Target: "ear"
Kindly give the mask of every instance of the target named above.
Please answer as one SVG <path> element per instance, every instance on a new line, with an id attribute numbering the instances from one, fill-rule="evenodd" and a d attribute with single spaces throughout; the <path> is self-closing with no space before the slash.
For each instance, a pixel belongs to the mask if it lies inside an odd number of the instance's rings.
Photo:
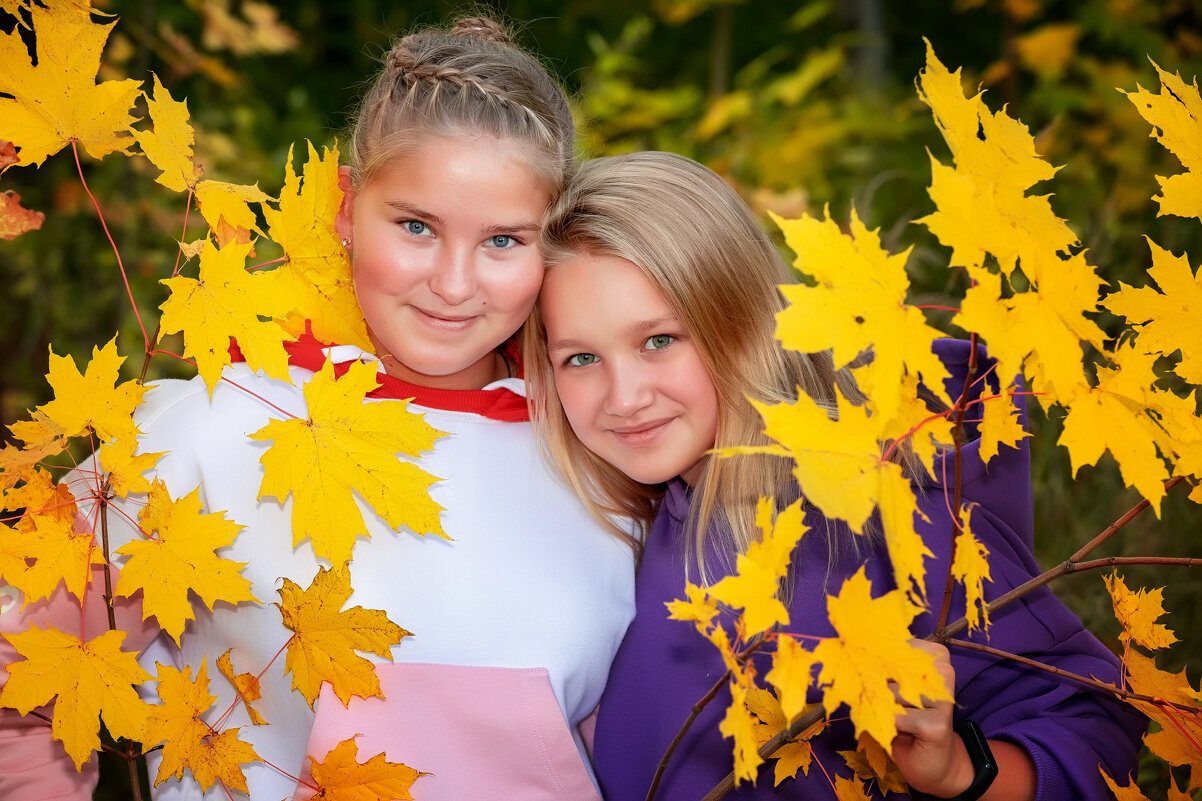
<path id="1" fill-rule="evenodd" d="M 335 229 L 341 238 L 348 239 L 352 237 L 353 225 L 353 209 L 356 193 L 351 184 L 351 172 L 349 166 L 338 166 L 338 181 L 339 187 L 343 192 L 343 199 L 335 220 Z"/>

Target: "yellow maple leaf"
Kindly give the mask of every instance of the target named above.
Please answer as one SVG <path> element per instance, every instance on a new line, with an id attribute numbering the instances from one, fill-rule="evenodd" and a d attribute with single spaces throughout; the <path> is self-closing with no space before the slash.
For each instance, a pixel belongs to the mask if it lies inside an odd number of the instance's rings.
<path id="1" fill-rule="evenodd" d="M 48 381 L 55 393 L 54 399 L 37 409 L 48 419 L 63 429 L 63 436 L 75 438 L 91 428 L 102 442 L 124 437 L 133 438 L 139 433 L 131 415 L 148 389 L 134 380 L 118 384 L 119 369 L 125 358 L 118 355 L 115 337 L 102 348 L 93 347 L 92 358 L 81 375 L 72 357 L 59 357 L 50 348 Z"/>
<path id="2" fill-rule="evenodd" d="M 191 679 L 192 668 L 187 666 L 182 670 L 158 664 L 157 690 L 161 703 L 149 707 L 144 745 L 151 746 L 162 743 L 162 759 L 154 782 L 155 786 L 172 777 L 181 778 L 186 768 L 205 791 L 219 780 L 227 788 L 246 794 L 248 785 L 240 765 L 260 759 L 251 745 L 237 738 L 238 728 L 215 732 L 202 716 L 216 698 L 208 692 L 208 680 L 205 663 L 201 662 L 195 681 Z"/>
<path id="3" fill-rule="evenodd" d="M 25 660 L 7 665 L 9 676 L 0 693 L 0 706 L 11 707 L 23 715 L 56 699 L 51 727 L 54 738 L 60 741 L 79 770 L 100 746 L 99 731 L 101 717 L 110 735 L 141 741 L 145 736 L 147 708 L 132 687 L 152 678 L 137 663 L 135 655 L 119 650 L 126 634 L 120 631 L 107 631 L 87 642 L 52 628 L 42 629 L 35 624 L 27 631 L 2 635 Z"/>
<path id="4" fill-rule="evenodd" d="M 863 783 L 856 778 L 849 778 L 837 775 L 833 777 L 835 797 L 841 801 L 872 801 L 865 791 Z"/>
<path id="5" fill-rule="evenodd" d="M 341 610 L 351 593 L 349 570 L 343 566 L 328 570 L 321 568 L 308 588 L 303 589 L 285 577 L 279 593 L 282 601 L 278 605 L 285 626 L 295 633 L 287 644 L 286 671 L 293 673 L 293 685 L 313 706 L 323 682 L 328 680 L 344 705 L 348 704 L 352 696 L 381 697 L 378 679 L 370 662 L 354 652 L 365 651 L 391 661 L 390 648 L 412 633 L 390 621 L 383 611 L 365 609 L 359 606 Z"/>
<path id="6" fill-rule="evenodd" d="M 936 56 L 928 40 L 926 62 L 918 81 L 919 98 L 931 108 L 936 122 L 953 155 L 955 170 L 942 164 L 932 156 L 932 180 L 929 193 L 938 210 L 919 220 L 952 250 L 952 266 L 982 267 L 986 253 L 993 253 L 1006 276 L 1011 274 L 1019 261 L 1040 250 L 1052 254 L 1066 250 L 1078 240 L 1069 227 L 1053 213 L 1047 197 L 1025 195 L 1028 188 L 1055 175 L 1056 169 L 1039 156 L 1026 126 L 1002 112 L 992 113 L 984 104 L 979 93 L 970 98 L 964 95 L 959 69 L 950 73 Z M 1024 270 L 1034 282 L 1040 279 L 1024 260 Z"/>
<path id="7" fill-rule="evenodd" d="M 1148 649 L 1153 650 L 1168 647 L 1179 640 L 1165 625 L 1154 622 L 1166 613 L 1163 607 L 1163 589 L 1130 591 L 1121 574 L 1115 572 L 1102 576 L 1111 597 L 1116 617 L 1123 629 L 1119 639 L 1124 642 L 1129 641 Z"/>
<path id="8" fill-rule="evenodd" d="M 794 473 L 807 500 L 829 517 L 844 520 L 855 531 L 860 532 L 874 510 L 879 508 L 892 566 L 899 586 L 921 598 L 925 581 L 924 559 L 932 554 L 915 530 L 914 519 L 918 509 L 913 492 L 899 465 L 882 459 L 879 428 L 883 415 L 871 415 L 868 407 L 853 405 L 841 396 L 838 400 L 838 414 L 834 419 L 808 396 L 800 395 L 796 403 L 764 405 L 751 401 L 765 422 L 765 434 L 780 443 L 780 449 L 746 448 L 723 449 L 722 453 L 765 452 L 791 456 L 794 460 Z"/>
<path id="9" fill-rule="evenodd" d="M 235 240 L 238 230 L 263 234 L 258 226 L 256 212 L 250 208 L 250 203 L 255 203 L 264 209 L 272 198 L 258 188 L 257 184 L 252 186 L 238 185 L 210 180 L 201 180 L 196 187 L 196 201 L 201 214 L 214 232 L 217 243 L 222 247 Z M 237 241 L 244 244 L 250 241 L 248 236 Z M 225 233 L 221 234 L 223 221 L 225 221 Z"/>
<path id="10" fill-rule="evenodd" d="M 242 526 L 224 518 L 221 513 L 203 513 L 198 489 L 178 500 L 172 500 L 164 483 L 156 478 L 139 518 L 146 533 L 156 532 L 158 537 L 130 541 L 115 552 L 128 557 L 120 573 L 114 592 L 117 596 L 130 597 L 142 591 L 144 620 L 155 616 L 160 627 L 179 644 L 186 622 L 196 618 L 188 594 L 193 593 L 211 610 L 218 601 L 233 604 L 255 600 L 250 590 L 250 581 L 239 573 L 245 564 L 218 557 L 216 551 L 232 544 Z"/>
<path id="11" fill-rule="evenodd" d="M 1023 428 L 1018 410 L 1011 401 L 1009 395 L 1004 394 L 997 399 L 985 401 L 980 404 L 982 411 L 982 419 L 980 425 L 980 440 L 979 455 L 982 463 L 987 464 L 999 451 L 1000 444 L 1016 448 L 1021 440 L 1030 435 Z"/>
<path id="12" fill-rule="evenodd" d="M 816 286 L 788 285 L 781 288 L 789 306 L 777 314 L 777 337 L 785 347 L 804 352 L 832 350 L 837 366 L 846 365 L 865 351 L 872 350 L 872 361 L 854 370 L 858 384 L 886 420 L 897 416 L 906 375 L 918 376 L 941 397 L 948 370 L 931 350 L 932 342 L 943 334 L 927 324 L 922 311 L 905 303 L 909 282 L 904 266 L 909 252 L 890 256 L 883 248 L 876 233 L 867 229 L 852 210 L 849 234 L 844 234 L 832 219 L 818 220 L 807 216 L 791 222 L 774 216 L 795 256 L 796 269 L 815 278 Z"/>
<path id="13" fill-rule="evenodd" d="M 234 687 L 238 691 L 239 699 L 243 704 L 252 723 L 257 726 L 267 724 L 266 720 L 251 704 L 260 699 L 261 695 L 259 677 L 250 673 L 236 674 L 232 664 L 231 649 L 227 649 L 218 659 L 216 663 L 219 671 Z"/>
<path id="14" fill-rule="evenodd" d="M 760 740 L 758 736 L 758 721 L 748 708 L 747 703 L 748 688 L 736 680 L 731 680 L 730 687 L 732 700 L 723 719 L 718 726 L 722 736 L 734 739 L 734 771 L 736 788 L 741 781 L 749 781 L 754 783 L 759 765 L 763 763 L 763 758 L 757 753 Z"/>
<path id="15" fill-rule="evenodd" d="M 1098 387 L 1073 399 L 1058 442 L 1068 449 L 1074 475 L 1084 465 L 1093 465 L 1107 449 L 1118 462 L 1123 480 L 1147 499 L 1158 516 L 1169 472 L 1159 454 L 1171 454 L 1175 444 L 1152 415 L 1164 404 L 1179 400 L 1174 396 L 1153 386 L 1156 379 L 1152 367 L 1155 356 L 1140 353 L 1128 342 L 1111 354 L 1115 367 L 1098 366 Z"/>
<path id="16" fill-rule="evenodd" d="M 1082 362 L 1084 353 L 1075 322 L 1064 318 L 1060 304 L 1051 302 L 1044 291 L 1028 291 L 1004 299 L 1001 286 L 1001 277 L 987 271 L 977 271 L 974 275 L 978 283 L 967 291 L 953 324 L 980 334 L 989 344 L 991 357 L 997 359 L 999 375 L 1013 376 L 1024 372 L 1033 379 L 1032 388 L 1045 408 L 1052 403 L 1071 399 L 1087 382 Z M 1078 309 L 1077 318 L 1083 319 L 1083 312 Z M 1101 337 L 1096 344 L 1101 349 Z"/>
<path id="17" fill-rule="evenodd" d="M 955 536 L 954 549 L 954 556 L 951 567 L 952 575 L 965 586 L 966 598 L 966 615 L 970 632 L 979 628 L 988 628 L 989 620 L 983 588 L 984 581 L 991 581 L 988 558 L 989 551 L 972 533 L 968 513 L 963 521 L 963 530 Z M 976 505 L 971 505 L 969 509 L 975 509 Z"/>
<path id="18" fill-rule="evenodd" d="M 908 787 L 901 773 L 887 751 L 867 733 L 862 733 L 858 739 L 856 750 L 837 751 L 844 759 L 845 763 L 852 769 L 858 779 L 865 781 L 876 781 L 882 791 L 886 793 L 895 793 L 908 792 Z"/>
<path id="19" fill-rule="evenodd" d="M 1113 313 L 1122 316 L 1140 332 L 1135 346 L 1142 352 L 1168 354 L 1180 349 L 1181 359 L 1174 372 L 1192 384 L 1202 384 L 1202 323 L 1197 310 L 1202 309 L 1202 272 L 1192 273 L 1187 255 L 1175 256 L 1147 238 L 1152 257 L 1152 264 L 1147 275 L 1162 291 L 1157 291 L 1153 285 L 1137 288 L 1120 283 L 1120 289 L 1106 298 L 1103 305 Z"/>
<path id="20" fill-rule="evenodd" d="M 378 385 L 375 364 L 354 362 L 346 374 L 335 381 L 333 365 L 327 361 L 303 388 L 308 407 L 308 419 L 274 420 L 249 437 L 260 441 L 275 440 L 260 460 L 266 469 L 258 497 L 293 498 L 292 517 L 294 546 L 309 537 L 315 553 L 337 565 L 349 561 L 356 536 L 368 533 L 353 493 L 357 494 L 394 528 L 405 526 L 415 533 L 436 533 L 443 537 L 438 505 L 429 498 L 428 489 L 436 479 L 412 462 L 397 459 L 397 454 L 416 455 L 430 448 L 441 434 L 416 415 L 406 411 L 407 401 L 364 402 L 365 395 Z"/>
<path id="21" fill-rule="evenodd" d="M 694 622 L 698 631 L 704 634 L 711 626 L 714 618 L 717 614 L 717 603 L 702 587 L 686 582 L 686 600 L 679 599 L 665 603 L 669 613 L 669 619 L 674 620 Z"/>
<path id="22" fill-rule="evenodd" d="M 289 299 L 288 313 L 279 315 L 283 324 L 297 338 L 305 331 L 306 322 L 311 323 L 313 335 L 320 341 L 356 345 L 370 351 L 373 346 L 367 334 L 366 323 L 354 295 L 350 260 L 333 225 L 344 195 L 338 184 L 338 150 L 324 149 L 320 156 L 312 144 L 308 142 L 308 159 L 303 170 L 303 180 L 293 169 L 291 147 L 285 167 L 285 184 L 281 192 L 278 210 L 264 207 L 270 237 L 284 249 L 286 263 L 268 273 L 269 279 L 277 284 L 277 291 Z"/>
<path id="23" fill-rule="evenodd" d="M 914 706 L 922 706 L 924 701 L 953 700 L 930 655 L 912 646 L 909 625 L 920 610 L 901 590 L 892 590 L 877 598 L 871 598 L 871 586 L 862 567 L 842 585 L 838 595 L 827 597 L 828 616 L 838 635 L 821 641 L 814 650 L 814 657 L 823 664 L 818 680 L 824 691 L 823 705 L 829 715 L 846 702 L 857 736 L 866 730 L 879 743 L 891 743 L 897 733 L 895 719 L 904 709 L 897 699 Z"/>
<path id="24" fill-rule="evenodd" d="M 29 421 L 16 421 L 8 425 L 10 433 L 23 442 L 23 446 L 7 445 L 0 447 L 0 490 L 5 490 L 22 480 L 27 472 L 49 457 L 57 454 L 66 448 L 68 441 L 63 428 L 40 411 L 34 410 Z"/>
<path id="25" fill-rule="evenodd" d="M 155 75 L 153 79 L 153 96 L 146 95 L 147 108 L 154 125 L 153 130 L 140 130 L 131 128 L 131 132 L 138 142 L 143 154 L 162 172 L 155 181 L 173 191 L 182 192 L 188 189 L 194 190 L 203 171 L 195 164 L 192 149 L 194 141 L 194 131 L 190 124 L 186 101 L 175 101 Z"/>
<path id="26" fill-rule="evenodd" d="M 162 280 L 172 293 L 162 305 L 161 329 L 164 335 L 182 331 L 184 335 L 184 355 L 195 357 L 200 375 L 211 393 L 224 367 L 230 364 L 230 339 L 235 337 L 249 367 L 281 380 L 289 380 L 287 355 L 282 342 L 292 339 L 277 323 L 258 319 L 283 314 L 288 302 L 265 277 L 247 272 L 244 267 L 251 245 L 232 243 L 222 248 L 208 247 L 201 254 L 198 279 L 179 276 Z"/>
<path id="27" fill-rule="evenodd" d="M 775 689 L 783 713 L 790 722 L 807 707 L 807 693 L 814 680 L 813 669 L 816 664 L 813 654 L 801 646 L 796 639 L 781 634 L 777 640 L 777 645 L 772 655 L 772 668 L 764 677 Z"/>
<path id="28" fill-rule="evenodd" d="M 784 729 L 790 721 L 786 716 L 779 701 L 771 692 L 757 686 L 750 686 L 746 692 L 745 699 L 748 710 L 756 719 L 753 730 L 757 750 Z M 809 740 L 824 729 L 826 723 L 820 722 L 778 748 L 768 757 L 776 760 L 774 767 L 774 786 L 778 786 L 785 780 L 793 777 L 800 771 L 807 774 L 813 756 Z"/>
<path id="29" fill-rule="evenodd" d="M 1167 178 L 1156 176 L 1161 188 L 1161 196 L 1152 198 L 1160 204 L 1160 213 L 1189 217 L 1202 217 L 1202 144 L 1202 101 L 1196 81 L 1188 86 L 1177 73 L 1169 74 L 1153 62 L 1161 81 L 1161 93 L 1153 94 L 1137 84 L 1137 91 L 1125 93 L 1139 112 L 1153 127 L 1150 135 L 1176 156 L 1187 171 Z"/>
<path id="30" fill-rule="evenodd" d="M 762 534 L 761 540 L 751 543 L 745 552 L 737 556 L 736 573 L 725 577 L 709 588 L 709 594 L 718 601 L 735 608 L 742 608 L 743 636 L 749 638 L 767 630 L 777 624 L 786 625 L 789 621 L 788 611 L 777 595 L 780 581 L 788 571 L 792 551 L 807 529 L 803 522 L 802 503 L 797 501 L 781 512 L 774 523 L 771 519 L 773 504 L 770 499 L 761 498 L 758 507 L 757 521 Z"/>
<path id="31" fill-rule="evenodd" d="M 57 2 L 43 6 L 30 3 L 28 10 L 36 41 L 36 66 L 31 60 L 20 31 L 0 34 L 0 95 L 0 119 L 4 119 L 4 135 L 19 148 L 20 165 L 39 165 L 72 141 L 78 141 L 95 159 L 113 152 L 124 152 L 133 141 L 127 129 L 135 120 L 129 113 L 140 93 L 138 81 L 130 79 L 95 83 L 103 48 L 113 23 L 94 23 L 92 16 L 100 13 L 81 3 Z"/>
<path id="32" fill-rule="evenodd" d="M 104 559 L 90 532 L 77 532 L 74 520 L 76 512 L 75 498 L 67 486 L 55 483 L 47 471 L 39 468 L 30 473 L 23 487 L 5 492 L 5 505 L 11 507 L 25 506 L 26 513 L 11 534 L 25 564 L 14 565 L 4 578 L 24 594 L 24 606 L 50 596 L 61 582 L 70 593 L 83 599 L 93 564 L 104 564 Z"/>
<path id="33" fill-rule="evenodd" d="M 1190 765 L 1189 793 L 1202 786 L 1202 753 L 1197 746 L 1202 740 L 1202 693 L 1190 686 L 1185 667 L 1177 675 L 1157 669 L 1154 660 L 1135 650 L 1130 650 L 1123 656 L 1131 689 L 1138 694 L 1159 699 L 1175 708 L 1138 701 L 1129 701 L 1158 725 L 1161 729 L 1145 736 L 1144 743 L 1150 751 L 1173 766 Z"/>
<path id="34" fill-rule="evenodd" d="M 137 440 L 126 436 L 104 444 L 98 449 L 98 457 L 106 472 L 109 484 L 114 494 L 120 497 L 125 497 L 132 493 L 141 493 L 149 491 L 151 484 L 144 474 L 153 469 L 158 459 L 164 452 L 137 454 Z"/>
<path id="35" fill-rule="evenodd" d="M 1120 786 L 1100 765 L 1099 770 L 1109 788 L 1114 795 L 1115 801 L 1149 801 L 1149 799 L 1143 794 L 1135 783 L 1129 779 L 1129 784 Z"/>
<path id="36" fill-rule="evenodd" d="M 420 772 L 401 763 L 388 762 L 384 753 L 377 754 L 364 763 L 357 762 L 357 745 L 352 737 L 342 741 L 319 762 L 313 756 L 309 757 L 312 763 L 311 773 L 317 792 L 310 798 L 322 801 L 411 801 L 410 789 L 415 781 L 428 773 Z"/>

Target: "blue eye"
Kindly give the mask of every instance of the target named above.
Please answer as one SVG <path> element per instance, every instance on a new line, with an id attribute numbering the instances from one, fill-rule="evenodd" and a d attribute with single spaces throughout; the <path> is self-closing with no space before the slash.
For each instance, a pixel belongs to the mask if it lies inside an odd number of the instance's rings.
<path id="1" fill-rule="evenodd" d="M 514 246 L 518 244 L 517 240 L 513 237 L 508 235 L 496 235 L 486 240 L 489 246 L 502 249 L 506 249 Z"/>
<path id="2" fill-rule="evenodd" d="M 400 225 L 410 234 L 416 236 L 424 236 L 429 235 L 430 231 L 426 223 L 416 220 L 403 220 Z"/>
<path id="3" fill-rule="evenodd" d="M 676 339 L 672 335 L 660 334 L 648 338 L 645 343 L 645 348 L 649 350 L 655 350 L 664 348 L 671 344 Z"/>
<path id="4" fill-rule="evenodd" d="M 571 356 L 566 360 L 565 365 L 580 367 L 587 366 L 597 362 L 597 358 L 594 354 L 584 353 L 579 353 Z"/>

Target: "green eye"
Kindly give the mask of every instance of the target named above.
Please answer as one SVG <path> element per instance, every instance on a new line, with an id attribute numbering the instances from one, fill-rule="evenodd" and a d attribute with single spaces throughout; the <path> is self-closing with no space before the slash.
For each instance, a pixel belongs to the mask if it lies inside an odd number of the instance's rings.
<path id="1" fill-rule="evenodd" d="M 645 345 L 646 349 L 651 350 L 661 349 L 666 347 L 674 341 L 675 337 L 665 334 L 660 334 L 647 338 Z"/>
<path id="2" fill-rule="evenodd" d="M 595 355 L 587 353 L 581 353 L 571 356 L 566 360 L 566 364 L 570 366 L 575 366 L 579 367 L 586 366 L 593 364 L 597 361 L 597 357 Z"/>

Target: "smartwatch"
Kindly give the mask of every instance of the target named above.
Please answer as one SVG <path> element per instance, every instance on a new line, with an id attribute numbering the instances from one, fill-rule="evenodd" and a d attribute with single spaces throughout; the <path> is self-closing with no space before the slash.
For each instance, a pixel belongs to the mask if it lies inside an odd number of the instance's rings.
<path id="1" fill-rule="evenodd" d="M 998 766 L 982 730 L 975 722 L 967 719 L 953 719 L 953 730 L 962 738 L 974 770 L 974 776 L 968 788 L 959 794 L 942 801 L 977 801 L 991 785 L 998 774 Z M 924 801 L 936 801 L 937 797 L 919 793 L 911 792 L 912 797 Z"/>

